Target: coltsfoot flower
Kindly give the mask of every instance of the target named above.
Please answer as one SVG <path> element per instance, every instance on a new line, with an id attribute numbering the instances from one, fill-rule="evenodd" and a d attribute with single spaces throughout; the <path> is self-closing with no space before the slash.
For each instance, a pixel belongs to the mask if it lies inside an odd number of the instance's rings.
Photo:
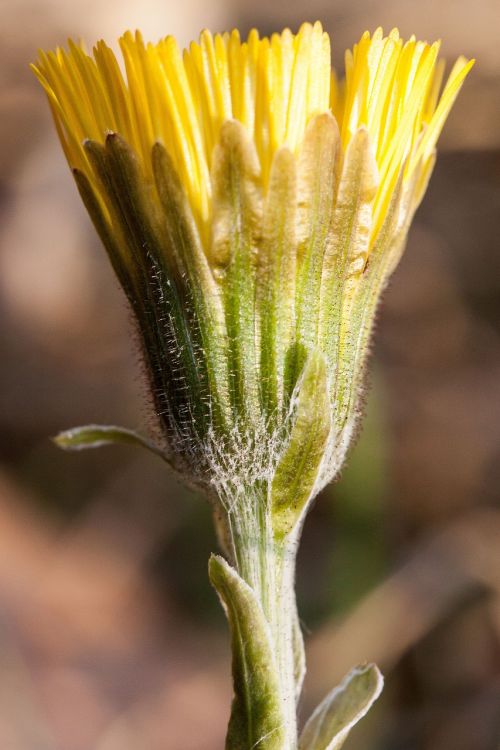
<path id="1" fill-rule="evenodd" d="M 423 196 L 434 164 L 437 138 L 472 63 L 460 57 L 442 88 L 443 62 L 438 60 L 439 44 L 400 39 L 398 31 L 366 33 L 346 56 L 345 80 L 339 81 L 331 67 L 330 40 L 319 22 L 263 39 L 254 29 L 243 42 L 237 31 L 215 36 L 206 31 L 182 53 L 171 36 L 153 45 L 128 32 L 120 40 L 125 73 L 107 44 L 98 41 L 91 56 L 70 40 L 68 48 L 41 54 L 34 69 L 47 94 L 64 151 L 82 196 L 137 320 L 153 399 L 171 464 L 213 498 L 221 541 L 236 571 L 217 557 L 211 562 L 211 576 L 233 624 L 235 699 L 227 747 L 296 748 L 295 704 L 303 677 L 302 640 L 296 618 L 293 587 L 295 549 L 305 511 L 317 492 L 338 473 L 355 433 L 370 335 L 379 298 L 402 253 L 411 220 Z M 242 655 L 235 633 L 252 607 L 251 632 L 260 632 L 252 657 Z M 250 711 L 244 659 L 249 658 L 263 700 Z M 108 440 L 110 434 L 95 429 L 63 438 L 67 445 Z M 316 744 L 323 729 L 308 727 L 301 747 L 317 750 L 341 745 Z M 380 683 L 363 669 L 351 678 L 371 682 L 374 695 Z"/>

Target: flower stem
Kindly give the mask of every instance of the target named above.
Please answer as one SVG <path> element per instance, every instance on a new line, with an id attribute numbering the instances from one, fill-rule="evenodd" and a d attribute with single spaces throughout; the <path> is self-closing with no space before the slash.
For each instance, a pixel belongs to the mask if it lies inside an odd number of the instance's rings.
<path id="1" fill-rule="evenodd" d="M 297 647 L 296 640 L 295 563 L 297 542 L 295 533 L 278 540 L 275 535 L 268 499 L 268 484 L 250 487 L 237 492 L 227 513 L 228 535 L 231 547 L 229 551 L 234 565 L 238 573 L 254 591 L 260 603 L 269 628 L 279 685 L 279 697 L 285 724 L 286 750 L 295 750 L 297 743 L 296 700 L 298 692 L 296 670 L 297 656 L 295 652 Z"/>

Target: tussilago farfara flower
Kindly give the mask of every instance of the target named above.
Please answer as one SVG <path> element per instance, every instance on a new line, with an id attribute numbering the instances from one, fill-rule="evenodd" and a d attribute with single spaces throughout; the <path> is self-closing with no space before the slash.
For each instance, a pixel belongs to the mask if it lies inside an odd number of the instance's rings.
<path id="1" fill-rule="evenodd" d="M 331 68 L 329 37 L 318 23 L 262 39 L 254 29 L 243 43 L 237 31 L 213 36 L 207 31 L 182 54 L 172 37 L 147 45 L 139 34 L 126 33 L 120 40 L 123 66 L 104 42 L 97 43 L 90 57 L 79 44 L 40 55 L 35 71 L 48 96 L 60 139 L 80 192 L 138 321 L 154 401 L 171 463 L 213 496 L 221 539 L 236 571 L 218 558 L 211 561 L 211 577 L 227 609 L 233 632 L 235 695 L 227 748 L 296 748 L 295 702 L 303 679 L 303 654 L 293 592 L 295 549 L 304 513 L 317 491 L 338 472 L 355 429 L 369 337 L 378 300 L 401 255 L 411 219 L 422 198 L 433 166 L 437 139 L 472 62 L 459 58 L 443 87 L 443 62 L 438 60 L 439 44 L 401 39 L 397 31 L 366 33 L 346 56 L 345 80 L 339 81 Z M 380 678 L 372 669 L 360 669 L 331 696 L 307 725 L 300 746 L 304 750 L 335 749 L 380 690 Z M 136 439 L 130 431 L 94 428 L 63 436 L 62 443 L 76 445 Z M 343 729 L 332 712 L 344 711 Z M 349 684 L 359 698 L 349 704 Z M 245 678 L 253 674 L 250 693 Z"/>
<path id="2" fill-rule="evenodd" d="M 326 377 L 334 437 L 332 446 L 341 446 L 335 469 L 351 434 L 371 320 L 379 293 L 398 260 L 411 218 L 422 196 L 433 165 L 435 145 L 447 115 L 472 63 L 459 58 L 439 96 L 444 64 L 438 60 L 439 44 L 402 40 L 395 29 L 385 38 L 381 29 L 364 36 L 346 55 L 346 79 L 339 84 L 331 68 L 329 37 L 318 23 L 261 39 L 254 29 L 243 43 L 237 31 L 213 36 L 207 31 L 182 54 L 172 36 L 151 45 L 128 32 L 120 40 L 125 76 L 113 52 L 101 40 L 89 57 L 80 45 L 41 54 L 35 70 L 48 96 L 63 147 L 81 193 L 139 321 L 152 378 L 154 398 L 173 452 L 205 471 L 200 451 L 209 434 L 258 433 L 261 425 L 284 427 L 304 364 L 316 351 L 316 378 Z"/>

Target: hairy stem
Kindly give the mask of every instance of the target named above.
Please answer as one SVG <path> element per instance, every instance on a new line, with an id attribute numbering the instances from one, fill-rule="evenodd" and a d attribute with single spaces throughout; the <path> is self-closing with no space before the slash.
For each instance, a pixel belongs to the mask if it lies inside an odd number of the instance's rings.
<path id="1" fill-rule="evenodd" d="M 295 568 L 297 533 L 277 540 L 273 527 L 267 482 L 238 491 L 232 496 L 230 505 L 225 504 L 231 558 L 238 573 L 249 585 L 257 596 L 270 629 L 273 651 L 279 682 L 280 699 L 285 725 L 286 749 L 293 750 L 297 747 L 296 697 L 298 692 L 296 682 L 296 635 Z"/>

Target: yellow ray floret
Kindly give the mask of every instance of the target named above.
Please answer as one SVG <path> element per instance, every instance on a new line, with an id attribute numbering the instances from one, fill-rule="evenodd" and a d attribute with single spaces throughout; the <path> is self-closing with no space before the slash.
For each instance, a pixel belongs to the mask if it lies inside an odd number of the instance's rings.
<path id="1" fill-rule="evenodd" d="M 54 52 L 40 52 L 38 63 L 33 67 L 48 96 L 69 165 L 81 169 L 95 182 L 82 145 L 87 138 L 102 142 L 109 131 L 119 132 L 137 152 L 147 174 L 151 168 L 151 148 L 158 139 L 167 147 L 187 193 L 194 215 L 205 237 L 211 215 L 210 159 L 224 121 L 233 118 L 241 122 L 254 140 L 261 167 L 263 189 L 267 186 L 273 155 L 283 145 L 296 153 L 309 120 L 316 114 L 331 110 L 338 120 L 344 149 L 357 129 L 364 126 L 370 134 L 381 182 L 375 202 L 375 226 L 382 222 L 394 186 L 404 163 L 407 178 L 419 163 L 429 161 L 450 108 L 473 62 L 458 59 L 439 98 L 443 66 L 438 60 L 439 43 L 429 44 L 411 39 L 405 43 L 395 29 L 385 38 L 380 28 L 371 36 L 367 31 L 353 50 L 346 53 L 345 81 L 339 84 L 332 70 L 329 37 L 319 22 L 303 24 L 296 35 L 287 30 L 262 39 L 254 29 L 242 43 L 238 31 L 213 36 L 208 30 L 182 54 L 173 36 L 146 45 L 139 32 L 126 34 L 120 39 L 125 75 L 111 49 L 101 40 L 90 57 L 82 47 L 70 41 L 67 50 L 59 48 Z"/>

